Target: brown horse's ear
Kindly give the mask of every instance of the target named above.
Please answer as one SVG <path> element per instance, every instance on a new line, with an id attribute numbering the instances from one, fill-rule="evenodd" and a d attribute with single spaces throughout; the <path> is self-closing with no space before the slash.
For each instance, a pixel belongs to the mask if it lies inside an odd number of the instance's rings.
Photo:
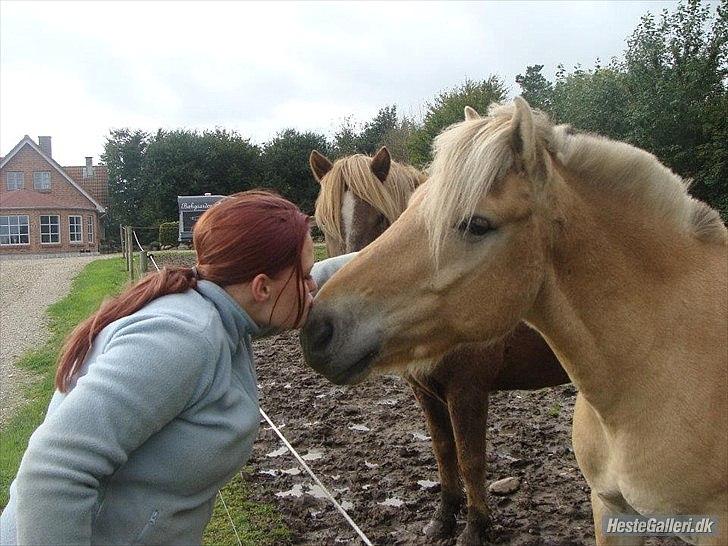
<path id="1" fill-rule="evenodd" d="M 465 120 L 469 121 L 474 120 L 480 119 L 481 117 L 477 111 L 473 108 L 469 106 L 465 106 L 464 111 Z"/>
<path id="2" fill-rule="evenodd" d="M 511 143 L 515 155 L 519 158 L 523 168 L 530 174 L 540 177 L 544 176 L 547 171 L 542 145 L 537 139 L 533 112 L 526 100 L 521 97 L 516 97 L 514 100 L 515 110 L 511 122 L 512 126 Z"/>
<path id="3" fill-rule="evenodd" d="M 372 159 L 371 165 L 371 169 L 373 173 L 381 182 L 385 182 L 390 170 L 391 162 L 391 156 L 386 146 L 382 146 L 377 152 Z"/>
<path id="4" fill-rule="evenodd" d="M 320 182 L 323 177 L 330 171 L 333 166 L 332 162 L 322 154 L 316 150 L 313 150 L 310 155 L 309 160 L 311 170 L 316 180 Z"/>

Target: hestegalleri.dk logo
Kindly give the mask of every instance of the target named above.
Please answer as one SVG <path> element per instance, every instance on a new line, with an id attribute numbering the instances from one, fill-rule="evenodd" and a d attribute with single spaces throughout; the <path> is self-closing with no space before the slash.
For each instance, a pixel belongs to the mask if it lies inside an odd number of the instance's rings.
<path id="1" fill-rule="evenodd" d="M 648 517 L 636 515 L 619 514 L 617 515 L 607 515 L 602 518 L 602 526 L 605 534 L 612 535 L 632 535 L 655 536 L 688 535 L 716 535 L 718 531 L 718 518 L 714 516 L 697 515 L 656 516 Z"/>

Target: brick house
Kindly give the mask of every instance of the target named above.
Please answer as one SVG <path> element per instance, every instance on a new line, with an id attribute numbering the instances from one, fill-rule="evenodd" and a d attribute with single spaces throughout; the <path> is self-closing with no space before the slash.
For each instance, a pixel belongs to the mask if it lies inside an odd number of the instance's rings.
<path id="1" fill-rule="evenodd" d="M 0 158 L 0 255 L 15 254 L 45 254 L 98 253 L 99 242 L 104 236 L 101 218 L 105 213 L 108 202 L 108 172 L 106 166 L 101 165 L 93 166 L 91 157 L 86 157 L 86 166 L 61 167 L 52 157 L 51 137 L 41 136 L 37 145 L 27 134 L 4 158 Z"/>

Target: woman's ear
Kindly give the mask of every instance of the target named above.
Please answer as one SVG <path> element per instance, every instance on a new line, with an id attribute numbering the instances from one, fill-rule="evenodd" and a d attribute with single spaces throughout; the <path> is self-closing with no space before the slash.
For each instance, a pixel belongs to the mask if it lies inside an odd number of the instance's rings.
<path id="1" fill-rule="evenodd" d="M 270 284 L 271 280 L 267 275 L 261 273 L 254 277 L 250 284 L 251 296 L 256 303 L 266 303 L 270 298 L 272 293 Z"/>

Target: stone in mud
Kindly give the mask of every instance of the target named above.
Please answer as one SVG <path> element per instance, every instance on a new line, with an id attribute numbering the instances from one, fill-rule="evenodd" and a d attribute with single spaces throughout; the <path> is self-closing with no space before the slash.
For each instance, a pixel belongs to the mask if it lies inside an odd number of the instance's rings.
<path id="1" fill-rule="evenodd" d="M 492 483 L 488 488 L 491 493 L 497 495 L 508 495 L 514 493 L 520 486 L 520 480 L 515 477 L 509 477 L 497 481 Z"/>

